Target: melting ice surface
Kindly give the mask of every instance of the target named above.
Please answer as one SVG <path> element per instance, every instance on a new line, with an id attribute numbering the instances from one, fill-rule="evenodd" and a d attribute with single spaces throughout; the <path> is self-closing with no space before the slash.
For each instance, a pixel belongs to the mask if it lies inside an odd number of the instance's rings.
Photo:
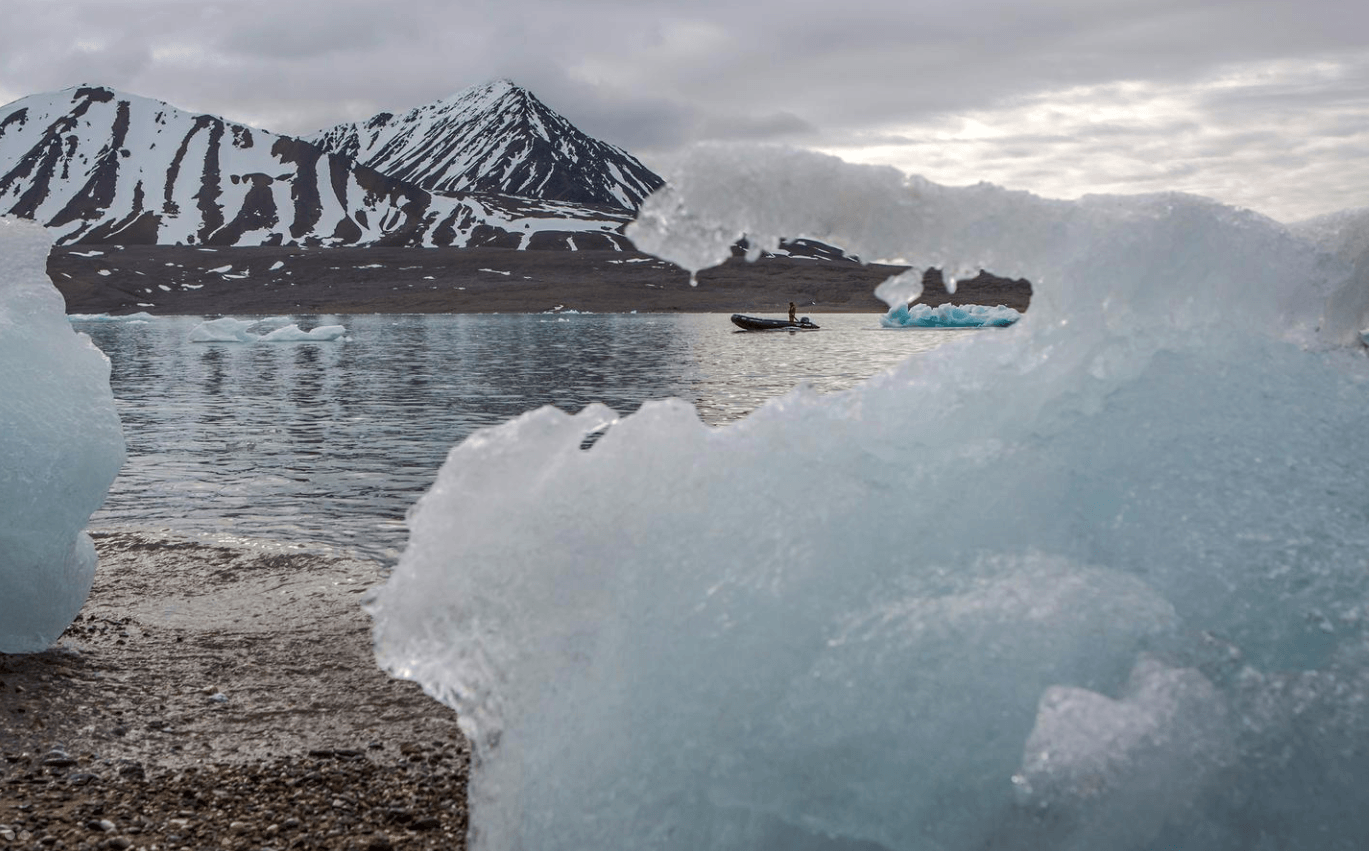
<path id="1" fill-rule="evenodd" d="M 934 307 L 925 304 L 897 305 L 880 318 L 882 326 L 888 328 L 913 327 L 933 328 L 946 327 L 1006 327 L 1021 318 L 1021 313 L 1005 306 L 967 305 L 944 304 Z"/>
<path id="2" fill-rule="evenodd" d="M 264 319 L 246 320 L 229 317 L 222 317 L 200 323 L 190 333 L 190 342 L 236 342 L 241 343 L 264 342 L 316 342 L 341 340 L 347 331 L 343 325 L 318 326 L 306 332 L 283 316 Z"/>
<path id="3" fill-rule="evenodd" d="M 155 316 L 144 311 L 130 314 L 119 315 L 103 314 L 68 314 L 67 318 L 71 321 L 102 322 L 119 322 L 136 324 L 156 320 Z"/>
<path id="4" fill-rule="evenodd" d="M 124 458 L 124 443 L 109 384 L 109 362 L 85 335 L 73 332 L 66 318 L 63 299 L 47 278 L 45 268 L 51 240 L 42 227 L 0 216 L 0 653 L 43 651 L 65 630 L 87 599 L 96 566 L 96 554 L 90 538 L 82 531 L 92 513 L 99 507 Z"/>
<path id="5" fill-rule="evenodd" d="M 811 154 L 699 149 L 646 205 L 631 235 L 638 246 L 693 269 L 723 260 L 737 235 L 771 243 L 780 233 L 830 241 L 862 256 L 1030 278 L 1034 306 L 1015 327 L 944 346 L 839 395 L 795 391 L 727 428 L 707 428 L 685 402 L 652 402 L 623 419 L 600 405 L 571 416 L 547 407 L 471 436 L 452 450 L 436 484 L 414 507 L 406 555 L 371 603 L 379 661 L 457 709 L 479 752 L 472 783 L 473 847 L 484 849 L 1187 849 L 1362 848 L 1369 845 L 1369 394 L 1364 280 L 1350 263 L 1258 215 L 1181 194 L 1054 201 L 990 186 L 952 188 Z"/>

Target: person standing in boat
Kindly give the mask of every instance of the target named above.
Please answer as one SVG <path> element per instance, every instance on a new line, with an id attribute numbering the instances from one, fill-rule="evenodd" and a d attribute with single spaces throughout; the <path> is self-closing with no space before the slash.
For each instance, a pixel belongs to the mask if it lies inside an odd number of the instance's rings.
<path id="1" fill-rule="evenodd" d="M 788 313 L 788 321 L 791 323 L 797 323 L 796 308 L 796 304 L 792 300 L 789 304 Z"/>

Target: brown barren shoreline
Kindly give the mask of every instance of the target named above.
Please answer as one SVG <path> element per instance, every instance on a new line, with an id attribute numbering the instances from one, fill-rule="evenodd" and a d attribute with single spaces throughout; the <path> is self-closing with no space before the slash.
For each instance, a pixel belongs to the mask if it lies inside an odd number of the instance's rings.
<path id="1" fill-rule="evenodd" d="M 359 604 L 364 591 L 381 580 L 378 564 L 292 551 L 222 547 L 158 534 L 95 533 L 101 560 L 90 599 L 57 647 L 39 654 L 0 656 L 0 848 L 449 849 L 465 847 L 468 744 L 457 727 L 455 713 L 424 695 L 415 684 L 392 679 L 375 665 L 369 623 Z"/>
<path id="2" fill-rule="evenodd" d="M 558 308 L 598 313 L 660 312 L 785 313 L 791 300 L 810 313 L 885 312 L 886 306 L 872 295 L 876 286 L 905 267 L 860 264 L 850 261 L 773 257 L 750 263 L 740 257 L 698 274 L 698 286 L 691 286 L 686 271 L 642 253 L 609 251 L 523 251 L 507 249 L 247 247 L 129 246 L 57 246 L 49 256 L 48 274 L 67 300 L 68 312 L 93 314 L 228 315 L 386 313 L 538 313 Z M 924 303 L 1000 304 L 1025 311 L 1031 296 L 1031 284 L 984 275 L 961 282 L 954 297 L 946 292 L 938 274 L 924 278 Z"/>

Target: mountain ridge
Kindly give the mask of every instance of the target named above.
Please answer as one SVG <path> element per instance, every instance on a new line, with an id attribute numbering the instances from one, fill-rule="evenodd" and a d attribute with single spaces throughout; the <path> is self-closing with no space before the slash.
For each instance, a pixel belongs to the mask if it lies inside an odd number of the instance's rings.
<path id="1" fill-rule="evenodd" d="M 28 95 L 0 108 L 0 212 L 38 221 L 53 231 L 57 244 L 290 245 L 498 246 L 512 248 L 605 248 L 621 250 L 631 246 L 620 232 L 632 213 L 617 206 L 580 204 L 495 193 L 432 192 L 297 137 L 280 135 L 212 115 L 190 113 L 166 103 L 98 85 L 82 84 L 54 92 Z"/>

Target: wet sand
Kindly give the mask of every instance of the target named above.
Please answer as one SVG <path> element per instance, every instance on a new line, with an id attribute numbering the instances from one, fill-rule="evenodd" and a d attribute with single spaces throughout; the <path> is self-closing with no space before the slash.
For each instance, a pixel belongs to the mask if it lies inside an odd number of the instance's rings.
<path id="1" fill-rule="evenodd" d="M 96 533 L 101 560 L 91 598 L 57 647 L 40 654 L 0 657 L 0 847 L 61 848 L 464 848 L 469 746 L 457 727 L 455 713 L 377 668 L 372 654 L 369 620 L 358 604 L 365 591 L 382 579 L 375 563 L 289 551 L 211 546 L 163 534 Z"/>
<path id="2" fill-rule="evenodd" d="M 784 314 L 790 301 L 798 303 L 800 312 L 883 312 L 888 308 L 871 294 L 877 285 L 904 267 L 859 264 L 851 261 L 775 257 L 751 263 L 739 258 L 700 273 L 695 287 L 682 269 L 641 253 L 605 251 L 520 251 L 504 249 L 330 248 L 266 247 L 205 249 L 169 246 L 88 246 L 55 248 L 49 258 L 49 275 L 67 300 L 68 312 L 124 314 L 143 311 L 156 315 L 238 315 L 364 313 L 533 313 L 560 308 L 599 313 L 658 312 L 702 312 Z M 938 275 L 933 276 L 921 301 L 933 306 L 944 303 L 1002 305 L 1025 311 L 1032 295 L 1029 283 L 985 276 L 961 283 L 954 297 L 946 292 Z"/>

